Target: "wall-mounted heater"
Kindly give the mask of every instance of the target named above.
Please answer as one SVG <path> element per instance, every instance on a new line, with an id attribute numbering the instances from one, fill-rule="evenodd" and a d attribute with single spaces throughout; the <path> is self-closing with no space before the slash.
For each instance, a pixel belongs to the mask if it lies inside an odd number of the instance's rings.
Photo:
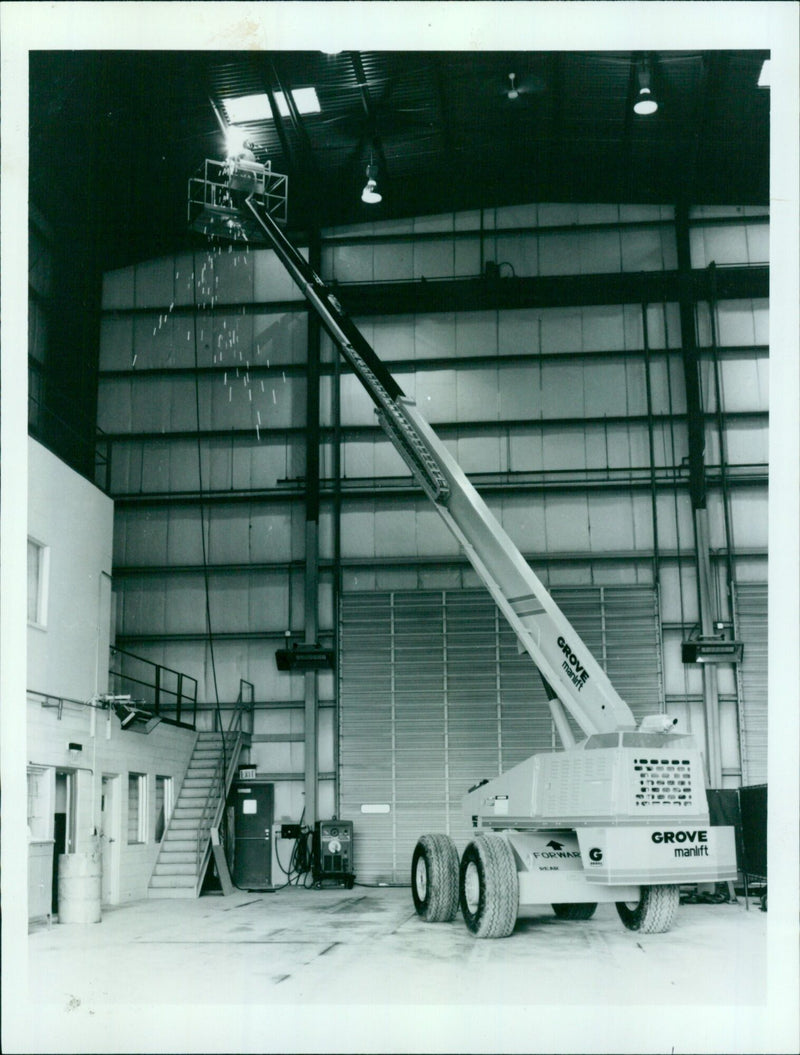
<path id="1" fill-rule="evenodd" d="M 682 662 L 686 664 L 691 663 L 741 663 L 743 655 L 743 642 L 715 638 L 705 638 L 699 637 L 682 643 Z"/>
<path id="2" fill-rule="evenodd" d="M 334 651 L 322 648 L 318 643 L 309 644 L 294 643 L 291 648 L 279 649 L 276 653 L 276 662 L 279 671 L 308 671 L 324 669 L 334 669 Z"/>

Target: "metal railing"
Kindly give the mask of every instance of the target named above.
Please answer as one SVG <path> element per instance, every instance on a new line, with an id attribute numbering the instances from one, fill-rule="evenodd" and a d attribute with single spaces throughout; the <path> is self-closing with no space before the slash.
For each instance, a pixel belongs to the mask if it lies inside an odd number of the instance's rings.
<path id="1" fill-rule="evenodd" d="M 239 694 L 226 731 L 222 729 L 223 747 L 214 770 L 197 831 L 195 873 L 198 887 L 201 883 L 211 850 L 211 830 L 219 827 L 224 810 L 228 791 L 232 782 L 244 735 L 252 733 L 253 717 L 254 685 L 240 678 Z M 215 717 L 215 731 L 219 731 L 219 720 Z"/>
<path id="2" fill-rule="evenodd" d="M 110 488 L 110 470 L 111 442 L 102 429 L 93 424 L 87 424 L 82 430 L 61 415 L 46 401 L 29 392 L 28 397 L 28 433 L 108 495 Z"/>
<path id="3" fill-rule="evenodd" d="M 191 228 L 208 236 L 220 236 L 228 240 L 261 242 L 264 238 L 261 230 L 239 206 L 242 195 L 251 194 L 277 223 L 286 224 L 288 215 L 288 176 L 272 171 L 270 162 L 254 164 L 206 159 L 188 183 L 187 219 Z"/>
<path id="4" fill-rule="evenodd" d="M 197 707 L 197 680 L 193 677 L 143 658 L 116 646 L 110 646 L 111 662 L 109 692 L 130 694 L 139 706 L 159 717 L 170 719 L 195 728 Z"/>

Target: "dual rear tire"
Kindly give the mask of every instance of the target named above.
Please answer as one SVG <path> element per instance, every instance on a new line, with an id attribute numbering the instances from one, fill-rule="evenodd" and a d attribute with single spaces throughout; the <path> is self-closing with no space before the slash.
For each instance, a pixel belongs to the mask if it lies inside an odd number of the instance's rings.
<path id="1" fill-rule="evenodd" d="M 412 860 L 411 879 L 413 901 L 417 914 L 428 923 L 454 921 L 459 905 L 459 862 L 457 850 L 451 838 L 445 834 L 423 835 L 416 844 Z"/>
<path id="2" fill-rule="evenodd" d="M 516 860 L 509 842 L 495 834 L 484 835 L 469 843 L 460 861 L 453 839 L 443 834 L 421 836 L 414 850 L 411 873 L 412 896 L 417 914 L 427 922 L 453 922 L 460 906 L 468 930 L 478 938 L 499 938 L 508 936 L 513 932 L 519 908 L 519 885 Z M 672 927 L 679 904 L 679 887 L 675 885 L 642 886 L 638 903 L 616 902 L 619 917 L 627 929 L 645 934 L 664 933 Z M 597 903 L 556 903 L 551 906 L 558 919 L 577 921 L 590 919 L 596 911 Z"/>
<path id="3" fill-rule="evenodd" d="M 467 927 L 476 937 L 487 938 L 506 937 L 512 933 L 516 921 L 519 901 L 519 889 L 516 863 L 512 849 L 506 840 L 494 835 L 484 836 L 468 844 L 460 863 L 455 845 L 448 835 L 423 835 L 416 845 L 412 860 L 411 876 L 412 896 L 417 914 L 427 922 L 452 922 L 460 907 Z"/>
<path id="4" fill-rule="evenodd" d="M 459 878 L 460 907 L 467 927 L 477 938 L 499 938 L 509 936 L 513 931 L 517 917 L 519 904 L 519 886 L 516 862 L 512 848 L 507 841 L 496 835 L 486 835 L 468 844 L 461 860 Z"/>

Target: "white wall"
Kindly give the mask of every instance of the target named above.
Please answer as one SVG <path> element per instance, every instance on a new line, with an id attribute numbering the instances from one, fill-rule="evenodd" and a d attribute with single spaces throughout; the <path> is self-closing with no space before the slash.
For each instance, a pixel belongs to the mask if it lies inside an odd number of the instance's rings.
<path id="1" fill-rule="evenodd" d="M 110 623 L 110 593 L 108 581 L 112 568 L 113 503 L 105 494 L 67 466 L 43 446 L 31 439 L 29 445 L 28 535 L 49 549 L 49 579 L 47 593 L 46 626 L 28 628 L 28 689 L 38 692 L 86 700 L 107 688 Z"/>
<path id="2" fill-rule="evenodd" d="M 100 788 L 103 773 L 120 776 L 118 872 L 114 883 L 119 900 L 144 897 L 158 848 L 154 838 L 156 774 L 173 777 L 176 798 L 197 736 L 193 731 L 160 725 L 147 736 L 122 731 L 116 715 L 89 705 L 93 697 L 108 691 L 113 513 L 113 501 L 34 440 L 29 440 L 28 535 L 49 549 L 45 622 L 42 626 L 29 625 L 27 665 L 27 764 L 75 773 L 75 852 L 87 852 L 95 846 L 100 823 Z M 148 839 L 144 845 L 127 846 L 127 775 L 129 771 L 148 774 Z M 51 806 L 43 843 L 52 842 L 54 802 Z M 70 751 L 70 743 L 81 746 Z"/>
<path id="3" fill-rule="evenodd" d="M 76 781 L 75 852 L 83 853 L 103 844 L 97 841 L 101 826 L 101 784 L 103 775 L 118 775 L 117 829 L 112 886 L 115 902 L 144 898 L 159 848 L 155 840 L 155 779 L 156 775 L 172 777 L 175 801 L 187 769 L 196 738 L 195 731 L 161 724 L 146 735 L 121 729 L 119 719 L 111 710 L 64 702 L 60 711 L 53 700 L 48 702 L 31 695 L 28 699 L 28 764 L 75 773 Z M 129 771 L 147 775 L 147 838 L 144 844 L 127 845 L 127 781 Z M 69 743 L 80 744 L 80 752 L 69 751 Z M 52 817 L 48 839 L 52 839 Z"/>

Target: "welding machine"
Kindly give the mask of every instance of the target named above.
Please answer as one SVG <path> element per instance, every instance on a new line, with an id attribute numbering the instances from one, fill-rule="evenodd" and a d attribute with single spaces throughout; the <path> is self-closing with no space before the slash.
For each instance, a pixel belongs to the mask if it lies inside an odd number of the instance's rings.
<path id="1" fill-rule="evenodd" d="M 315 886 L 320 886 L 324 880 L 333 880 L 345 885 L 349 889 L 353 887 L 355 877 L 353 871 L 353 825 L 351 821 L 332 820 L 316 821 L 313 838 L 313 859 L 312 872 Z"/>

